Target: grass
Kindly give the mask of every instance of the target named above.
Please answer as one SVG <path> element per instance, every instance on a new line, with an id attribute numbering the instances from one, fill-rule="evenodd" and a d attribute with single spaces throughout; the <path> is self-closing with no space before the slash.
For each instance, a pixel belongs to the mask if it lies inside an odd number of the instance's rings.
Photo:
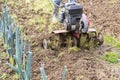
<path id="1" fill-rule="evenodd" d="M 6 80 L 7 76 L 6 72 L 5 74 L 4 72 L 0 77 L 0 79 L 5 80 Z"/>
<path id="2" fill-rule="evenodd" d="M 117 3 L 118 0 L 109 0 L 109 4 L 110 3 L 114 4 Z"/>
<path id="3" fill-rule="evenodd" d="M 13 58 L 11 56 L 9 60 L 12 65 L 16 64 L 15 63 Z"/>
<path id="4" fill-rule="evenodd" d="M 36 26 L 36 30 L 38 30 L 38 32 L 43 32 L 44 29 L 45 31 L 47 26 L 48 28 L 46 32 L 50 33 L 54 30 L 57 30 L 58 28 L 62 28 L 58 26 L 61 25 L 57 23 L 55 24 L 54 24 L 51 22 L 52 18 L 53 5 L 51 1 L 47 0 L 34 0 L 36 1 L 32 1 L 32 2 L 27 5 L 29 5 L 29 9 L 35 11 L 36 13 L 40 12 L 38 13 L 44 13 L 42 14 L 36 14 L 34 17 L 32 14 L 32 19 L 31 17 L 28 21 L 28 25 L 35 25 Z"/>
<path id="5" fill-rule="evenodd" d="M 105 36 L 104 38 L 105 44 L 112 46 L 117 49 L 120 50 L 120 41 L 114 37 L 112 36 Z M 104 56 L 102 56 L 103 59 L 111 63 L 117 63 L 119 57 L 120 57 L 117 53 L 113 52 L 106 52 Z"/>
<path id="6" fill-rule="evenodd" d="M 40 10 L 41 9 L 46 13 L 50 13 L 48 12 L 52 11 L 53 6 L 51 4 L 48 0 L 36 0 L 31 4 L 30 8 L 36 11 Z"/>
<path id="7" fill-rule="evenodd" d="M 105 55 L 104 55 L 101 57 L 102 59 L 107 61 L 111 63 L 117 63 L 120 56 L 120 55 L 119 55 L 115 52 L 106 52 Z"/>
<path id="8" fill-rule="evenodd" d="M 83 80 L 84 76 L 82 75 L 78 75 L 75 80 Z"/>
<path id="9" fill-rule="evenodd" d="M 116 42 L 118 43 L 115 43 L 114 47 L 118 49 L 120 49 L 120 42 Z"/>
<path id="10" fill-rule="evenodd" d="M 116 49 L 120 49 L 120 41 L 112 36 L 105 36 L 104 38 L 105 44 L 110 45 L 116 48 Z"/>
<path id="11" fill-rule="evenodd" d="M 67 53 L 64 52 L 62 52 L 58 54 L 58 58 L 61 59 L 59 58 L 65 57 L 63 56 Z"/>
<path id="12" fill-rule="evenodd" d="M 16 73 L 15 73 L 12 78 L 16 80 L 17 79 L 18 80 L 19 79 L 19 75 Z"/>
<path id="13" fill-rule="evenodd" d="M 68 52 L 78 52 L 80 49 L 76 46 L 72 47 L 71 46 L 68 50 L 70 51 Z"/>
<path id="14" fill-rule="evenodd" d="M 8 56 L 7 53 L 3 52 L 1 55 L 1 56 L 3 59 L 7 57 Z"/>

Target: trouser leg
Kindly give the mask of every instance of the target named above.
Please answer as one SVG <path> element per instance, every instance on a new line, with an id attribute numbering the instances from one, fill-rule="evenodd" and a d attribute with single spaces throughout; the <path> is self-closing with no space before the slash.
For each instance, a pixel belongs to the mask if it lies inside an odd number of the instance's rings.
<path id="1" fill-rule="evenodd" d="M 58 16 L 59 8 L 58 6 L 54 5 L 54 10 L 53 14 L 57 17 Z"/>
<path id="2" fill-rule="evenodd" d="M 65 18 L 65 13 L 63 12 L 61 12 L 59 16 L 59 20 L 62 24 Z"/>

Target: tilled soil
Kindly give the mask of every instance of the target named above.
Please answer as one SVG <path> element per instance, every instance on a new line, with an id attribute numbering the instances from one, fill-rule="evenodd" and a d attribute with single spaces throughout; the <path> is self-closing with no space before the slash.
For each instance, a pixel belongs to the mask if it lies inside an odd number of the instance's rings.
<path id="1" fill-rule="evenodd" d="M 103 54 L 104 54 L 105 51 L 112 51 L 111 47 L 107 48 L 105 46 L 102 46 L 97 49 L 90 52 L 89 50 L 82 50 L 82 49 L 77 52 L 70 52 L 66 50 L 61 50 L 61 52 L 59 53 L 53 54 L 56 52 L 52 52 L 48 50 L 44 51 L 42 58 L 39 54 L 37 55 L 36 55 L 34 60 L 35 62 L 33 66 L 33 74 L 34 72 L 35 76 L 32 75 L 33 80 L 37 80 L 40 78 L 35 77 L 39 74 L 39 68 L 36 68 L 36 66 L 41 66 L 41 64 L 44 64 L 45 66 L 46 73 L 49 80 L 61 80 L 61 76 L 63 67 L 66 66 L 67 66 L 67 71 L 66 80 L 119 80 L 120 72 L 119 74 L 120 69 L 119 66 L 113 64 L 109 64 L 109 63 L 100 59 L 100 55 Z M 104 47 L 104 50 L 102 48 Z M 38 74 L 36 74 L 37 72 Z"/>
<path id="2" fill-rule="evenodd" d="M 49 25 L 51 22 L 52 14 L 52 10 L 51 13 L 46 13 L 41 9 L 36 12 L 33 10 L 28 8 L 30 7 L 29 5 L 22 2 L 22 0 L 17 2 L 21 4 L 17 4 L 14 6 L 8 4 L 8 6 L 10 10 L 10 14 L 16 14 L 18 18 L 19 25 L 23 26 L 24 30 L 24 32 L 28 37 L 31 41 L 32 45 L 31 48 L 34 53 L 33 57 L 32 74 L 31 80 L 41 80 L 40 72 L 40 68 L 41 64 L 44 64 L 48 80 L 61 80 L 61 76 L 62 72 L 64 66 L 67 66 L 67 71 L 66 80 L 119 80 L 120 78 L 120 69 L 118 65 L 116 64 L 111 64 L 105 61 L 100 59 L 100 56 L 106 52 L 107 51 L 112 51 L 113 49 L 112 47 L 108 47 L 104 45 L 92 51 L 80 49 L 78 52 L 69 52 L 69 50 L 67 48 L 63 49 L 58 50 L 60 51 L 44 50 L 41 47 L 41 39 L 46 36 L 43 35 L 48 34 L 49 33 L 47 33 Z M 84 7 L 84 12 L 89 18 L 91 22 L 91 26 L 94 26 L 97 30 L 102 32 L 105 35 L 113 35 L 119 39 L 120 39 L 120 24 L 120 1 L 118 0 L 78 0 Z M 30 24 L 28 23 L 31 18 L 38 17 L 42 17 L 44 16 L 47 20 L 47 25 L 45 22 L 43 32 L 39 32 L 38 30 L 40 26 L 41 27 L 42 24 L 38 22 L 39 23 Z M 55 27 L 60 27 L 56 24 L 54 24 Z M 0 69 L 3 69 L 1 66 L 0 67 Z M 7 80 L 10 80 L 8 77 Z M 8 60 L 4 60 L 4 62 L 6 61 Z M 4 71 L 0 71 L 1 72 L 3 72 Z"/>
<path id="3" fill-rule="evenodd" d="M 120 25 L 120 6 L 119 8 L 120 4 L 120 1 L 118 0 L 113 0 L 115 1 L 111 0 L 89 0 L 91 1 L 87 0 L 82 0 L 82 1 L 80 0 L 84 6 L 84 10 L 85 12 L 88 16 L 93 26 L 97 28 L 96 29 L 100 30 L 105 34 L 110 35 L 114 35 L 118 38 L 120 38 L 119 31 L 120 33 L 119 23 Z"/>

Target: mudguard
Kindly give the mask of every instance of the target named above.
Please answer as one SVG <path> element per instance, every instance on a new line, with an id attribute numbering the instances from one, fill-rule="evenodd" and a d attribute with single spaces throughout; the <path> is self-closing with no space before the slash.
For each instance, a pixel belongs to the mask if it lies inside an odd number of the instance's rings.
<path id="1" fill-rule="evenodd" d="M 82 14 L 82 17 L 81 22 L 83 26 L 82 27 L 82 31 L 81 29 L 82 33 L 87 33 L 89 25 L 90 25 L 90 21 L 89 21 L 87 16 L 84 14 Z"/>

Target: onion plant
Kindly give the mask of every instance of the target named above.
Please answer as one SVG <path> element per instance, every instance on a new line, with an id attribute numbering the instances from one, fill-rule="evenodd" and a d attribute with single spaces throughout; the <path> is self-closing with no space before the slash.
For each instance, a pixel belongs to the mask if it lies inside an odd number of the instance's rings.
<path id="1" fill-rule="evenodd" d="M 32 56 L 33 54 L 30 49 L 30 46 L 27 41 L 25 41 L 22 37 L 22 32 L 19 27 L 15 27 L 15 25 L 13 19 L 9 16 L 8 12 L 9 14 L 8 9 L 6 4 L 6 0 L 5 3 L 5 4 L 2 11 L 2 19 L 0 21 L 0 36 L 1 34 L 3 38 L 3 42 L 6 50 L 9 55 L 10 59 L 12 58 L 15 63 L 12 63 L 8 62 L 7 64 L 19 75 L 21 80 L 30 80 L 31 71 L 32 61 Z M 28 46 L 28 51 L 27 49 Z M 24 40 L 24 44 L 23 42 Z"/>

